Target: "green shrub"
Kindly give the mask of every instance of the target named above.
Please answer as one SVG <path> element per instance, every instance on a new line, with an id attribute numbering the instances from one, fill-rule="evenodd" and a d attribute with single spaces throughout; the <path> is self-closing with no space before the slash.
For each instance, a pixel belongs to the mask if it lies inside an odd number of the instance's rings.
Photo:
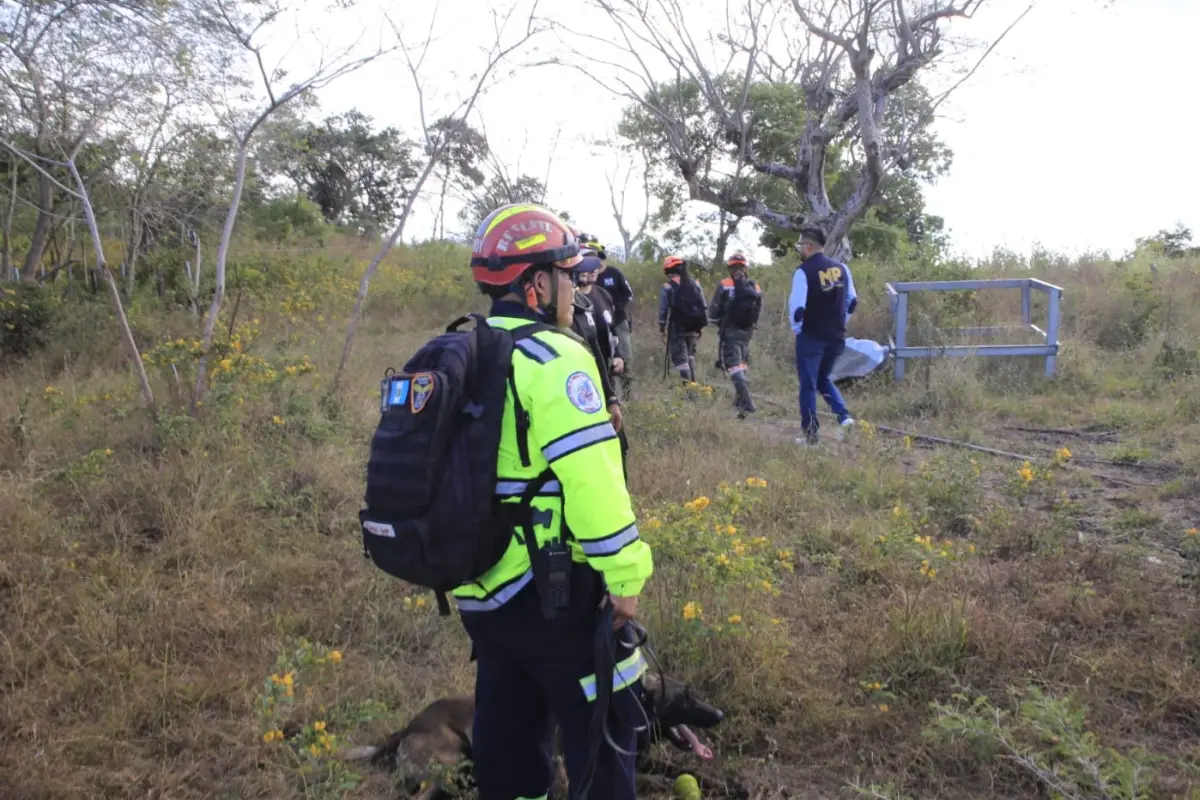
<path id="1" fill-rule="evenodd" d="M 0 289 L 0 359 L 15 357 L 25 357 L 45 344 L 48 332 L 55 319 L 57 307 L 57 298 L 52 291 L 44 287 L 22 284 L 14 284 Z"/>

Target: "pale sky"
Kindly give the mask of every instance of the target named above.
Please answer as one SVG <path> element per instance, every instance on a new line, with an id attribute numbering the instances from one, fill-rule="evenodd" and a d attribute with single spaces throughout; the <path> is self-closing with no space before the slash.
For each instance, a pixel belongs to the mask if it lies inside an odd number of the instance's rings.
<path id="1" fill-rule="evenodd" d="M 929 212 L 945 217 L 955 252 L 978 258 L 1001 246 L 1027 255 L 1035 243 L 1068 255 L 1107 249 L 1116 256 L 1131 248 L 1135 238 L 1184 222 L 1200 235 L 1200 161 L 1195 154 L 1200 118 L 1191 83 L 1200 76 L 1195 40 L 1200 31 L 1200 0 L 1038 0 L 1034 8 L 944 106 L 937 132 L 955 154 L 951 172 L 926 191 Z M 569 210 L 579 226 L 614 243 L 620 242 L 603 173 L 615 167 L 615 155 L 590 143 L 613 132 L 625 103 L 569 67 L 547 66 L 517 71 L 485 95 L 471 121 L 485 126 L 491 145 L 513 174 L 524 172 L 549 181 L 549 204 Z M 442 0 L 434 28 L 438 41 L 425 62 L 427 114 L 432 118 L 451 110 L 485 60 L 481 48 L 493 40 L 487 9 L 507 6 L 506 0 Z M 358 108 L 377 122 L 419 132 L 416 96 L 404 62 L 395 55 L 340 80 L 320 93 L 321 114 Z M 541 8 L 588 35 L 569 42 L 576 55 L 604 51 L 615 33 L 580 0 L 554 0 Z M 950 34 L 992 41 L 1029 5 L 1029 0 L 990 0 L 973 19 L 953 22 Z M 379 6 L 362 5 L 321 18 L 321 34 L 330 41 L 347 41 L 365 28 L 374 35 L 381 29 Z M 409 42 L 421 40 L 430 23 L 428 7 L 389 9 Z M 689 0 L 689 26 L 699 31 L 724 14 L 725 0 Z M 404 240 L 429 236 L 434 214 L 423 206 L 407 228 Z M 537 39 L 540 55 L 562 52 L 562 44 L 552 33 Z M 311 47 L 293 49 L 284 63 L 300 74 L 297 52 L 312 52 Z M 629 220 L 636 216 L 638 187 L 631 184 Z M 936 87 L 951 79 L 946 70 L 928 77 Z M 757 234 L 749 231 L 739 244 L 753 251 Z M 289 43 L 295 36 L 285 30 L 279 41 Z"/>

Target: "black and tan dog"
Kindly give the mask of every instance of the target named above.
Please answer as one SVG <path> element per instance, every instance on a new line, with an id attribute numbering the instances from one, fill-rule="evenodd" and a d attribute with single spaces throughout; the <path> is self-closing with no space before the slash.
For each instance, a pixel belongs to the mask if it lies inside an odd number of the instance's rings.
<path id="1" fill-rule="evenodd" d="M 471 756 L 474 701 L 473 696 L 457 696 L 437 700 L 418 713 L 405 728 L 390 735 L 379 745 L 354 747 L 336 756 L 342 761 L 371 761 L 394 770 L 401 777 L 421 786 L 420 800 L 436 800 L 447 795 L 429 782 L 430 768 L 436 766 L 450 768 Z M 711 761 L 713 754 L 691 729 L 711 729 L 723 720 L 723 712 L 698 698 L 687 684 L 650 671 L 642 677 L 640 700 L 650 726 L 639 738 L 639 761 L 650 744 L 665 738 L 681 750 L 692 752 L 702 759 Z M 564 782 L 561 767 L 558 782 Z"/>

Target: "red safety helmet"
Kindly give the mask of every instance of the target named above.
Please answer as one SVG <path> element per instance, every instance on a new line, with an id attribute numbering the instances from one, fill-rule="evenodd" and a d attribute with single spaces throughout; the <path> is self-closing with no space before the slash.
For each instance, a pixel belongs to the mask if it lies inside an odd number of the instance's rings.
<path id="1" fill-rule="evenodd" d="M 471 265 L 474 279 L 479 283 L 496 286 L 506 286 L 512 284 L 532 266 L 541 265 L 570 270 L 581 261 L 579 243 L 570 226 L 547 208 L 536 204 L 509 204 L 494 210 L 478 227 L 473 242 Z"/>
<path id="2" fill-rule="evenodd" d="M 664 272 L 683 266 L 685 263 L 684 259 L 673 255 L 666 258 L 663 263 L 663 268 Z"/>
<path id="3" fill-rule="evenodd" d="M 727 259 L 727 266 L 732 266 L 739 265 L 744 267 L 748 267 L 748 261 L 745 255 L 740 252 L 736 252 Z"/>

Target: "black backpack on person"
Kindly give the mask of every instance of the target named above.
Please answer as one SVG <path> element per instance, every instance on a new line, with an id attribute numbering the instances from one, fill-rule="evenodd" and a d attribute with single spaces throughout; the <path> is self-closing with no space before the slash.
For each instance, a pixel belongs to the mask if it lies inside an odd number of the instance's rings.
<path id="1" fill-rule="evenodd" d="M 459 319 L 417 351 L 397 374 L 389 369 L 381 383 L 380 419 L 372 439 L 366 473 L 365 507 L 359 514 L 365 555 L 387 574 L 435 591 L 442 616 L 451 613 L 446 595 L 458 586 L 479 578 L 502 558 L 513 536 L 514 512 L 523 509 L 506 505 L 502 515 L 496 492 L 498 451 L 507 390 L 510 386 L 516 407 L 519 449 L 526 455 L 529 421 L 513 382 L 512 361 L 514 346 L 539 331 L 556 329 L 549 325 L 533 322 L 510 331 L 490 326 L 482 315 L 472 314 Z M 532 498 L 552 475 L 548 472 L 528 485 L 523 508 L 528 515 Z M 470 331 L 458 328 L 472 318 L 476 324 Z"/>
<path id="2" fill-rule="evenodd" d="M 746 278 L 740 282 L 735 280 L 733 295 L 729 298 L 726 319 L 727 323 L 737 328 L 745 330 L 753 329 L 757 324 L 760 316 L 762 300 L 761 296 L 750 279 Z"/>
<path id="3" fill-rule="evenodd" d="M 677 328 L 686 333 L 698 333 L 708 324 L 707 303 L 700 286 L 690 278 L 685 278 L 672 288 L 671 319 Z"/>

